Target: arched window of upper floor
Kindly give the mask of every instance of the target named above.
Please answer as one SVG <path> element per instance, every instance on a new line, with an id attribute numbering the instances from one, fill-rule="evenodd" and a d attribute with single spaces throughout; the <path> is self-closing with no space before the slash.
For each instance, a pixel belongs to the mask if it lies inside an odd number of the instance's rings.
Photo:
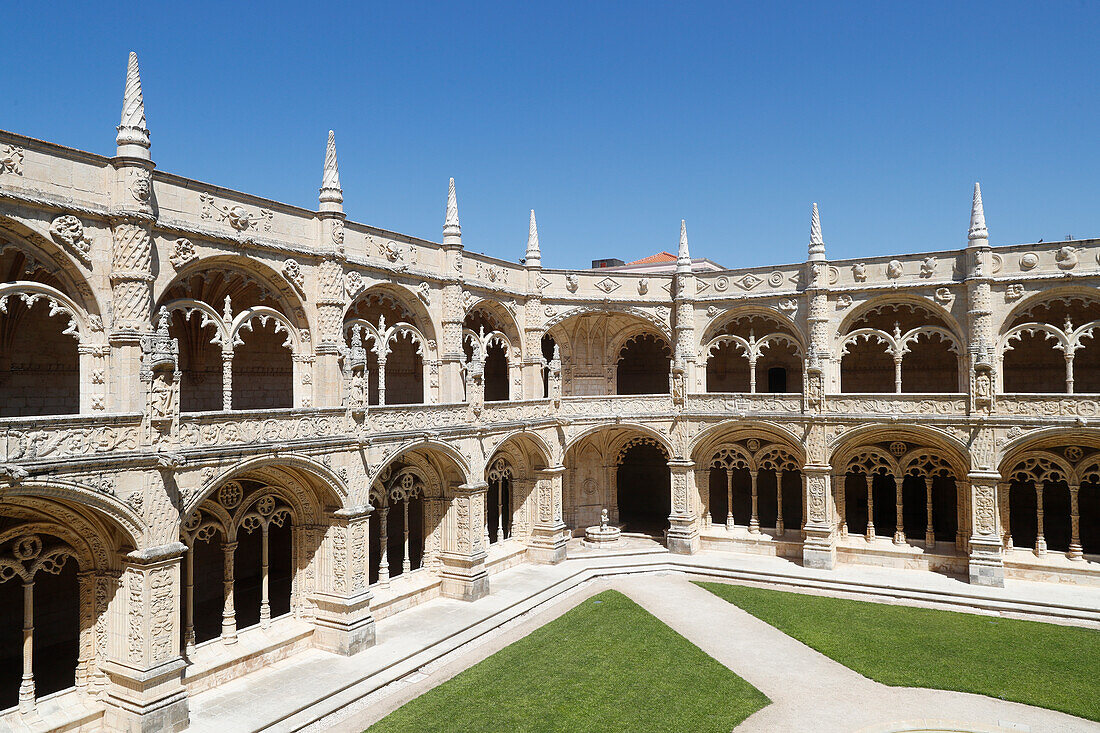
<path id="1" fill-rule="evenodd" d="M 706 392 L 802 392 L 803 350 L 799 339 L 788 325 L 775 318 L 760 313 L 748 313 L 733 317 L 717 328 L 703 344 L 702 357 L 706 364 Z"/>
<path id="2" fill-rule="evenodd" d="M 1052 297 L 1042 297 L 1012 313 L 1002 330 L 1000 342 L 1001 371 L 1003 391 L 1007 393 L 1100 393 L 1100 346 L 1097 342 L 1096 330 L 1100 328 L 1100 298 L 1083 293 L 1073 292 Z"/>
<path id="3" fill-rule="evenodd" d="M 913 302 L 888 302 L 872 306 L 848 323 L 840 337 L 840 357 L 841 393 L 954 393 L 965 391 L 960 380 L 960 340 L 946 320 L 931 308 Z"/>

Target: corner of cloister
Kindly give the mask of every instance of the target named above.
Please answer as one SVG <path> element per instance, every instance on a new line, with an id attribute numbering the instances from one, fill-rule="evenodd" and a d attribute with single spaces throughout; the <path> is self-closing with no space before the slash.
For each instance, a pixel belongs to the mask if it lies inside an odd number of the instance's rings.
<path id="1" fill-rule="evenodd" d="M 653 537 L 675 554 L 715 551 L 786 557 L 812 569 L 862 564 L 954 574 L 986 587 L 1021 579 L 1100 586 L 1100 240 L 991 246 L 979 186 L 974 187 L 967 236 L 938 251 L 829 261 L 815 204 L 805 263 L 695 272 L 682 223 L 675 272 L 645 274 L 544 269 L 534 211 L 523 265 L 477 254 L 464 248 L 454 179 L 449 183 L 439 244 L 345 219 L 334 135 L 327 137 L 317 209 L 308 210 L 182 178 L 154 167 L 136 55 L 130 55 L 115 157 L 102 157 L 0 130 L 0 712 L 0 717 L 37 715 L 46 700 L 79 700 L 83 714 L 117 730 L 180 730 L 187 726 L 189 697 L 311 647 L 350 656 L 375 643 L 377 621 L 439 596 L 474 601 L 493 593 L 493 575 L 521 563 L 555 564 L 603 511 L 626 533 Z"/>

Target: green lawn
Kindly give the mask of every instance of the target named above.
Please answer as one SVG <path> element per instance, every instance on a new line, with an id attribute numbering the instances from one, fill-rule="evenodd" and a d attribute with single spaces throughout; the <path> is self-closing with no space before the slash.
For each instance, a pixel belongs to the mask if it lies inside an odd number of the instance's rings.
<path id="1" fill-rule="evenodd" d="M 416 732 L 432 730 L 491 732 L 495 731 L 720 731 L 724 733 L 770 702 L 767 697 L 617 591 L 607 591 L 585 601 L 553 621 L 401 707 L 369 729 L 370 733 Z"/>
<path id="2" fill-rule="evenodd" d="M 817 596 L 725 584 L 699 582 L 702 587 L 822 653 L 869 678 L 888 685 L 932 688 L 968 692 L 1053 709 L 1092 720 L 1100 720 L 1100 631 L 1037 622 Z"/>

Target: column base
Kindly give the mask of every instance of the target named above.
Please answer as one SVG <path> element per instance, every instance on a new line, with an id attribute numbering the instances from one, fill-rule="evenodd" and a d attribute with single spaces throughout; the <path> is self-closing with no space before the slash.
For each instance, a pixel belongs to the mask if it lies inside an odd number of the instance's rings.
<path id="1" fill-rule="evenodd" d="M 489 594 L 489 578 L 484 566 L 485 551 L 478 551 L 475 555 L 469 556 L 444 553 L 441 556 L 443 567 L 440 573 L 441 581 L 440 591 L 443 596 L 468 601 L 477 600 Z"/>
<path id="2" fill-rule="evenodd" d="M 835 539 L 832 533 L 828 531 L 806 529 L 806 538 L 803 543 L 803 566 L 807 568 L 834 570 L 837 564 L 837 556 Z"/>
<path id="3" fill-rule="evenodd" d="M 672 520 L 672 525 L 666 533 L 666 546 L 670 553 L 690 555 L 694 554 L 701 549 L 701 541 L 699 532 L 693 519 L 685 520 Z"/>
<path id="4" fill-rule="evenodd" d="M 374 645 L 375 641 L 375 621 L 370 612 L 370 602 L 372 595 L 368 590 L 349 599 L 322 593 L 312 595 L 311 599 L 316 604 L 313 641 L 315 647 L 344 656 L 350 656 Z"/>
<path id="5" fill-rule="evenodd" d="M 969 584 L 993 587 L 1004 587 L 1005 581 L 1004 566 L 1000 546 L 980 544 L 972 539 L 968 566 Z"/>
<path id="6" fill-rule="evenodd" d="M 189 726 L 189 711 L 186 690 L 182 683 L 182 675 L 186 664 L 180 657 L 149 670 L 142 671 L 113 661 L 107 662 L 104 666 L 108 679 L 106 706 L 103 723 L 105 729 L 130 733 L 152 733 L 162 731 L 182 731 Z"/>
<path id="7" fill-rule="evenodd" d="M 556 525 L 543 527 L 537 526 L 532 529 L 532 534 L 528 541 L 527 560 L 539 564 L 556 564 L 566 559 L 568 538 L 566 534 L 566 525 L 562 522 Z"/>

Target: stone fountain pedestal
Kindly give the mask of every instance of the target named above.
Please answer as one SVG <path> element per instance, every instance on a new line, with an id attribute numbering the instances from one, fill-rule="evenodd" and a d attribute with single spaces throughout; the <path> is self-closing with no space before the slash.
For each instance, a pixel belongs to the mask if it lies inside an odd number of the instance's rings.
<path id="1" fill-rule="evenodd" d="M 617 545 L 621 538 L 621 529 L 608 524 L 608 513 L 606 509 L 601 510 L 601 523 L 597 526 L 591 526 L 586 529 L 585 534 L 584 544 L 589 547 L 597 549 L 611 549 Z"/>

